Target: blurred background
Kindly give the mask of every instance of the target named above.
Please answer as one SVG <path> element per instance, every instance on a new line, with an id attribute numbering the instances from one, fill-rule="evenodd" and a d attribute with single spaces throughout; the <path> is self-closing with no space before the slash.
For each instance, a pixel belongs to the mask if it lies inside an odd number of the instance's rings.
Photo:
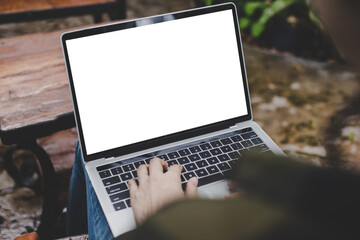
<path id="1" fill-rule="evenodd" d="M 360 117 L 357 111 L 360 102 L 359 93 L 359 81 L 353 68 L 341 58 L 318 17 L 314 13 L 308 0 L 237 0 L 232 2 L 237 6 L 239 22 L 244 46 L 245 60 L 249 82 L 254 118 L 285 152 L 290 156 L 322 166 L 339 166 L 357 170 L 360 169 L 360 160 L 357 153 L 360 147 Z M 3 161 L 4 154 L 11 146 L 0 144 L 0 239 L 11 239 L 21 234 L 35 231 L 39 225 L 43 198 L 41 189 L 21 186 L 17 185 L 4 168 Z M 76 16 L 10 23 L 0 23 L 0 39 L 15 39 L 19 36 L 43 32 L 50 32 L 88 25 L 98 22 L 109 22 L 111 18 L 108 14 L 103 14 L 95 19 L 93 15 L 83 14 Z M 226 2 L 215 0 L 128 0 L 126 6 L 126 18 L 137 18 Z M 17 151 L 14 155 L 15 165 L 22 169 L 21 173 L 30 177 L 41 174 L 31 162 L 37 161 L 30 151 Z M 56 223 L 55 237 L 59 238 L 64 237 L 64 231 L 66 208 Z M 71 171 L 71 167 L 64 169 L 65 173 L 56 175 L 59 179 L 64 179 L 61 196 L 66 200 L 67 192 L 67 184 Z M 2 49 L 0 41 L 0 54 L 6 50 Z"/>

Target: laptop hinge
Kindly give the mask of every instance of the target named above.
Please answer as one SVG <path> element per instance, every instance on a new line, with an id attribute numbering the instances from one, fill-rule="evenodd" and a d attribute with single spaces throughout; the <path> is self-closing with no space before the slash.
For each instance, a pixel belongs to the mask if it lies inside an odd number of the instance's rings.
<path id="1" fill-rule="evenodd" d="M 239 122 L 241 123 L 237 123 L 234 125 L 229 127 L 231 130 L 231 128 L 235 128 L 239 126 L 239 125 L 245 123 L 243 122 Z"/>
<path id="2" fill-rule="evenodd" d="M 108 157 L 110 158 L 105 158 L 106 161 L 109 160 L 115 159 L 115 157 Z"/>
<path id="3" fill-rule="evenodd" d="M 241 123 L 237 123 L 234 125 L 229 127 L 231 128 L 235 128 Z"/>

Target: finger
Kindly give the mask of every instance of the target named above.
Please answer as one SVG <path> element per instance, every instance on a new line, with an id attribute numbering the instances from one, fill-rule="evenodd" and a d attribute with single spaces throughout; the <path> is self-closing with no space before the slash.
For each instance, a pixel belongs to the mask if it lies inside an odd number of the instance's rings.
<path id="1" fill-rule="evenodd" d="M 179 177 L 179 179 L 182 171 L 182 166 L 177 164 L 173 164 L 175 165 L 171 165 L 168 169 L 168 172 L 172 172 L 178 175 Z"/>
<path id="2" fill-rule="evenodd" d="M 234 181 L 229 180 L 228 182 L 227 180 L 227 183 L 228 187 L 231 192 L 239 191 L 240 187 L 238 183 Z"/>
<path id="3" fill-rule="evenodd" d="M 185 194 L 186 198 L 192 198 L 197 197 L 198 192 L 197 194 L 198 179 L 195 177 L 193 177 L 189 179 L 186 185 L 186 189 Z"/>
<path id="4" fill-rule="evenodd" d="M 226 199 L 235 199 L 240 198 L 241 194 L 240 192 L 235 192 L 228 194 L 223 197 Z"/>
<path id="5" fill-rule="evenodd" d="M 168 166 L 168 164 L 163 160 L 159 158 L 154 158 L 150 161 L 149 170 L 149 175 L 163 173 L 163 170 L 167 168 Z"/>
<path id="6" fill-rule="evenodd" d="M 131 179 L 128 183 L 130 195 L 130 198 L 133 198 L 135 194 L 138 190 L 138 186 L 135 179 L 133 179 L 135 178 Z"/>
<path id="7" fill-rule="evenodd" d="M 142 181 L 147 179 L 149 175 L 149 166 L 147 165 L 140 165 L 138 168 L 137 172 L 138 176 L 139 182 L 143 182 Z"/>

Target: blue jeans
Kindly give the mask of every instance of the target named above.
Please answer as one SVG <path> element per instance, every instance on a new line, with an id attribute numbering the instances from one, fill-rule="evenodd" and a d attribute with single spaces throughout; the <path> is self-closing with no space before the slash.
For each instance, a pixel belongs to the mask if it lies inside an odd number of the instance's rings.
<path id="1" fill-rule="evenodd" d="M 78 235 L 88 233 L 90 240 L 95 239 L 114 239 L 112 234 L 92 185 L 85 169 L 79 144 L 77 142 L 76 147 L 74 163 L 70 182 L 67 211 L 67 224 L 66 228 L 68 236 Z"/>

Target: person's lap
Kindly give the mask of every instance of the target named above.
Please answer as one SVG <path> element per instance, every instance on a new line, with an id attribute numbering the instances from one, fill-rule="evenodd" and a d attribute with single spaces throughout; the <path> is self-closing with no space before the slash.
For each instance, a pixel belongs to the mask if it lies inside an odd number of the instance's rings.
<path id="1" fill-rule="evenodd" d="M 90 239 L 112 239 L 113 237 L 95 192 L 92 186 L 89 178 L 85 170 L 84 164 L 82 160 L 81 150 L 77 142 L 76 147 L 74 165 L 70 182 L 67 212 L 67 236 L 88 233 Z"/>

